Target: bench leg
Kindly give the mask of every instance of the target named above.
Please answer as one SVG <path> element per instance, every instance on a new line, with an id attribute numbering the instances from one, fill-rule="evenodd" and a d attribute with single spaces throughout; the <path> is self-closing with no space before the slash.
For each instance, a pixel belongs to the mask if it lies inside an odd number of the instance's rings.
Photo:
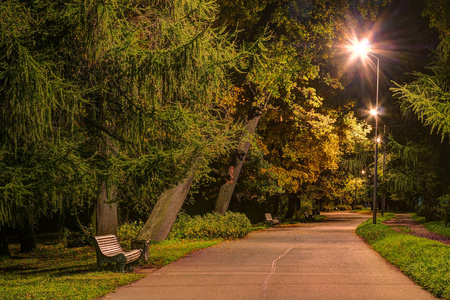
<path id="1" fill-rule="evenodd" d="M 101 259 L 98 259 L 97 257 L 97 271 L 99 272 L 103 269 L 106 264 L 105 260 Z"/>
<path id="2" fill-rule="evenodd" d="M 117 271 L 123 273 L 125 272 L 125 268 L 127 260 L 125 256 L 121 257 L 118 257 L 117 260 L 116 265 Z"/>

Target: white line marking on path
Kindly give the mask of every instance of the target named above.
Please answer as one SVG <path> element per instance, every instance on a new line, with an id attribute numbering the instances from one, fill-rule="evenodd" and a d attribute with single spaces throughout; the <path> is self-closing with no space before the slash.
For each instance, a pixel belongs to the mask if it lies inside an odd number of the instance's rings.
<path id="1" fill-rule="evenodd" d="M 273 261 L 271 270 L 265 279 L 263 283 L 262 290 L 262 294 L 260 298 L 260 300 L 265 300 L 266 298 L 266 293 L 269 283 L 270 279 L 275 272 L 276 268 L 276 264 L 279 259 L 280 259 L 288 253 L 293 249 L 294 241 L 294 239 L 291 243 L 290 247 L 282 254 L 274 260 Z"/>

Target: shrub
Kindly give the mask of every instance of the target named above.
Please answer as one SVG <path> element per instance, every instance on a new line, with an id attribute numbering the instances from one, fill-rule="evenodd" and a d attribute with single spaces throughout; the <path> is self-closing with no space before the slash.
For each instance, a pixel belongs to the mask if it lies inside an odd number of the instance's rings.
<path id="1" fill-rule="evenodd" d="M 364 210 L 364 206 L 360 205 L 356 205 L 355 208 L 355 210 Z"/>
<path id="2" fill-rule="evenodd" d="M 448 194 L 439 198 L 438 199 L 439 203 L 437 208 L 437 212 L 440 219 L 444 222 L 445 226 L 450 226 L 450 194 Z"/>
<path id="3" fill-rule="evenodd" d="M 197 216 L 191 217 L 185 214 L 179 214 L 178 218 L 173 227 L 169 235 L 172 238 L 192 239 L 197 238 L 207 239 L 222 238 L 229 239 L 245 237 L 251 230 L 251 224 L 248 218 L 244 214 L 238 213 L 228 212 L 223 215 L 215 213 L 208 213 L 203 216 Z"/>
<path id="4" fill-rule="evenodd" d="M 330 204 L 326 205 L 324 205 L 321 207 L 321 211 L 327 212 L 335 210 L 334 209 L 334 205 Z"/>
<path id="5" fill-rule="evenodd" d="M 351 206 L 347 205 L 337 205 L 336 208 L 341 211 L 346 210 L 350 210 L 352 209 Z"/>
<path id="6" fill-rule="evenodd" d="M 143 225 L 142 221 L 138 222 L 134 221 L 136 222 L 126 223 L 118 227 L 118 239 L 120 243 L 122 248 L 126 251 L 129 251 L 131 248 L 131 244 L 132 242 L 136 237 Z"/>

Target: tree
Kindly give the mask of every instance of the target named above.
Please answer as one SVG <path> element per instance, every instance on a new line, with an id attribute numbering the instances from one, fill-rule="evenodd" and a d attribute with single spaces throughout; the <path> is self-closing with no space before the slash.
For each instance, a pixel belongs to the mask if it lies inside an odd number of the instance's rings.
<path id="1" fill-rule="evenodd" d="M 409 110 L 415 113 L 425 126 L 431 126 L 431 130 L 441 134 L 442 140 L 450 135 L 450 85 L 448 79 L 450 72 L 450 38 L 448 37 L 442 41 L 437 50 L 434 62 L 428 67 L 432 74 L 426 74 L 415 72 L 415 80 L 407 84 L 399 84 L 394 82 L 395 87 L 391 88 L 394 94 L 400 101 L 401 108 L 405 111 Z"/>
<path id="2" fill-rule="evenodd" d="M 282 108 L 289 109 L 294 107 L 296 90 L 307 93 L 315 91 L 312 87 L 315 79 L 338 87 L 338 81 L 332 78 L 325 68 L 321 68 L 330 62 L 329 58 L 333 55 L 332 43 L 337 37 L 337 33 L 348 32 L 352 25 L 352 21 L 348 18 L 351 8 L 356 7 L 355 3 L 347 1 L 324 1 L 309 2 L 289 1 L 244 2 L 240 1 L 219 1 L 222 11 L 220 21 L 232 29 L 243 25 L 242 31 L 238 37 L 240 42 L 245 46 L 260 40 L 265 48 L 259 48 L 251 59 L 248 67 L 243 74 L 236 74 L 235 85 L 245 92 L 235 99 L 239 102 L 236 118 L 243 119 L 249 129 L 248 134 L 252 135 L 258 126 L 262 114 L 266 114 L 273 106 L 280 106 L 280 102 L 285 102 Z M 231 162 L 217 198 L 215 211 L 223 213 L 227 210 L 232 194 L 248 152 L 249 146 L 247 141 L 243 140 L 240 147 L 233 152 Z M 358 8 L 365 13 L 372 13 L 375 9 L 375 2 L 369 1 Z M 267 37 L 266 32 L 271 33 Z"/>
<path id="3" fill-rule="evenodd" d="M 136 202 L 147 201 L 153 204 L 161 192 L 169 189 L 184 179 L 194 164 L 199 172 L 219 153 L 228 149 L 237 126 L 229 126 L 224 112 L 220 109 L 217 99 L 226 96 L 229 87 L 224 69 L 232 69 L 239 56 L 228 42 L 228 36 L 222 30 L 212 30 L 215 8 L 211 3 L 179 0 L 151 3 L 144 1 L 69 1 L 62 3 L 58 1 L 35 2 L 27 4 L 13 0 L 2 2 L 1 51 L 1 134 L 2 144 L 0 162 L 2 166 L 0 216 L 1 224 L 13 226 L 27 220 L 27 216 L 18 213 L 32 208 L 34 214 L 46 214 L 87 201 L 96 204 L 96 234 L 115 233 L 117 229 L 117 201 L 131 195 Z"/>

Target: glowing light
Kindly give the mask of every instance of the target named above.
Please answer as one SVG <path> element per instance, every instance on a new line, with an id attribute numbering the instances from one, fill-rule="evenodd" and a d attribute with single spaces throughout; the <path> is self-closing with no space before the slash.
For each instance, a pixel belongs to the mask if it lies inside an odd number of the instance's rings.
<path id="1" fill-rule="evenodd" d="M 377 109 L 372 109 L 371 108 L 370 113 L 372 116 L 377 116 L 378 114 L 378 113 Z"/>
<path id="2" fill-rule="evenodd" d="M 376 139 L 377 143 L 380 143 L 381 141 L 380 137 L 379 137 Z"/>
<path id="3" fill-rule="evenodd" d="M 367 55 L 370 51 L 370 47 L 368 39 L 364 39 L 360 41 L 355 41 L 352 46 L 352 52 L 356 55 L 360 57 L 363 57 Z"/>
<path id="4" fill-rule="evenodd" d="M 365 170 L 362 170 L 361 173 L 363 176 L 365 174 Z"/>

